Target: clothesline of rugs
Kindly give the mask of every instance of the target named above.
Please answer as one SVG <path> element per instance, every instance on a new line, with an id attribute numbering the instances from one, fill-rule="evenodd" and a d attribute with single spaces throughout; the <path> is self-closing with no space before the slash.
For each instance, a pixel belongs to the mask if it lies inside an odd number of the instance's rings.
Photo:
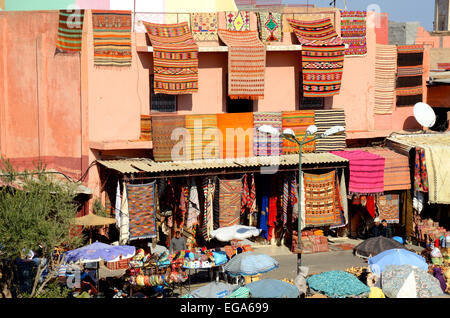
<path id="1" fill-rule="evenodd" d="M 293 130 L 297 139 L 302 140 L 306 133 L 306 129 L 311 125 L 315 125 L 319 128 L 317 134 L 322 134 L 328 129 L 336 125 L 345 127 L 345 114 L 343 109 L 333 109 L 329 110 L 307 110 L 272 112 L 235 113 L 204 114 L 194 115 L 176 115 L 144 116 L 141 120 L 141 139 L 152 140 L 154 161 L 169 161 L 203 159 L 230 158 L 261 156 L 278 156 L 284 154 L 298 153 L 299 150 L 297 144 L 279 137 L 271 137 L 257 129 L 263 125 L 269 125 L 277 129 L 280 133 L 285 129 L 289 128 Z M 327 152 L 333 150 L 340 150 L 346 147 L 346 136 L 342 134 L 319 139 L 306 144 L 302 148 L 303 152 Z M 173 133 L 178 131 L 183 132 L 189 137 L 185 139 L 185 152 L 180 154 L 177 158 L 173 157 L 172 150 L 180 145 L 177 137 L 174 141 L 171 137 Z M 308 136 L 308 140 L 313 138 Z"/>
<path id="2" fill-rule="evenodd" d="M 229 47 L 228 59 L 229 73 L 228 95 L 232 98 L 260 99 L 264 97 L 264 81 L 266 52 L 264 43 L 281 41 L 282 36 L 281 13 L 271 12 L 258 13 L 259 31 L 250 31 L 249 10 L 235 12 L 219 12 L 226 17 L 226 29 L 219 29 L 217 17 L 217 13 L 196 13 L 191 15 L 191 29 L 188 22 L 169 24 L 154 23 L 142 21 L 153 46 L 154 68 L 154 93 L 177 94 L 197 93 L 198 89 L 198 46 L 195 42 L 219 38 Z M 304 97 L 324 97 L 339 94 L 343 68 L 344 55 L 365 55 L 367 51 L 366 44 L 366 11 L 343 11 L 341 15 L 341 38 L 337 33 L 330 18 L 312 21 L 304 21 L 293 19 L 287 19 L 302 46 L 303 91 Z M 92 10 L 94 53 L 94 66 L 130 66 L 132 58 L 131 45 L 131 30 L 132 24 L 131 11 L 106 11 Z M 60 11 L 58 34 L 56 45 L 58 52 L 72 53 L 81 51 L 84 10 L 79 13 Z"/>

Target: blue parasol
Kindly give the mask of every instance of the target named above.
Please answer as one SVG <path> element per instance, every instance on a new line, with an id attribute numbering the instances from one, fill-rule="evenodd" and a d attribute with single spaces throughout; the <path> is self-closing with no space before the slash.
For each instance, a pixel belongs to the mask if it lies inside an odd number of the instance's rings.
<path id="1" fill-rule="evenodd" d="M 253 252 L 245 252 L 240 254 L 236 255 L 228 261 L 223 270 L 229 274 L 229 275 L 234 277 L 239 276 L 251 276 L 270 271 L 279 267 L 279 262 L 267 255 Z"/>
<path id="2" fill-rule="evenodd" d="M 372 272 L 376 274 L 382 273 L 387 265 L 412 265 L 422 269 L 426 271 L 428 270 L 428 265 L 423 257 L 405 249 L 390 249 L 368 259 L 368 263 Z"/>
<path id="3" fill-rule="evenodd" d="M 135 254 L 135 247 L 133 246 L 121 245 L 123 246 L 115 246 L 97 242 L 65 253 L 65 260 L 67 263 L 81 261 L 82 263 L 97 262 L 103 260 L 109 262 L 117 261 L 121 259 L 125 259 L 133 257 Z"/>

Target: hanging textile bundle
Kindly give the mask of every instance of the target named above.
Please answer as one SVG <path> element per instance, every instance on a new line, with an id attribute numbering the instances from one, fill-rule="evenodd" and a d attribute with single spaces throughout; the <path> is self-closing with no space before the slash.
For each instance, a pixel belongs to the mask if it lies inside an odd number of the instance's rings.
<path id="1" fill-rule="evenodd" d="M 250 196 L 248 184 L 247 179 L 247 174 L 245 174 L 244 177 L 243 190 L 242 194 L 241 207 L 241 214 L 243 214 L 248 206 L 250 201 Z"/>
<path id="2" fill-rule="evenodd" d="M 249 204 L 250 212 L 252 215 L 256 210 L 256 188 L 254 175 L 252 173 L 252 187 L 250 193 L 250 200 Z"/>

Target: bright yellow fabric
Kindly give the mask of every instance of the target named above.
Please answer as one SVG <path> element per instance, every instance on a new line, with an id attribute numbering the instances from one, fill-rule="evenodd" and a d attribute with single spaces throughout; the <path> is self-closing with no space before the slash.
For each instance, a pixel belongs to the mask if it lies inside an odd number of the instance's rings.
<path id="1" fill-rule="evenodd" d="M 385 298 L 385 296 L 381 289 L 376 287 L 371 287 L 370 289 L 370 293 L 368 298 Z"/>

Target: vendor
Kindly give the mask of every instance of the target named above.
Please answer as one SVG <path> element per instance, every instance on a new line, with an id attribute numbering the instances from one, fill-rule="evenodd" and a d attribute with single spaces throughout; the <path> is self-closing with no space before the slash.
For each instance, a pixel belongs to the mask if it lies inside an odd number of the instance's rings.
<path id="1" fill-rule="evenodd" d="M 392 238 L 392 230 L 385 219 L 383 219 L 381 223 L 382 225 L 380 230 L 380 234 L 383 236 L 387 238 Z"/>
<path id="2" fill-rule="evenodd" d="M 182 250 L 186 250 L 186 241 L 184 237 L 181 237 L 181 233 L 178 229 L 175 233 L 175 237 L 171 239 L 170 248 L 169 246 L 170 253 L 177 252 Z"/>
<path id="3" fill-rule="evenodd" d="M 374 226 L 372 230 L 372 233 L 373 237 L 377 237 L 381 235 L 380 226 L 380 220 L 377 216 L 374 220 Z"/>

